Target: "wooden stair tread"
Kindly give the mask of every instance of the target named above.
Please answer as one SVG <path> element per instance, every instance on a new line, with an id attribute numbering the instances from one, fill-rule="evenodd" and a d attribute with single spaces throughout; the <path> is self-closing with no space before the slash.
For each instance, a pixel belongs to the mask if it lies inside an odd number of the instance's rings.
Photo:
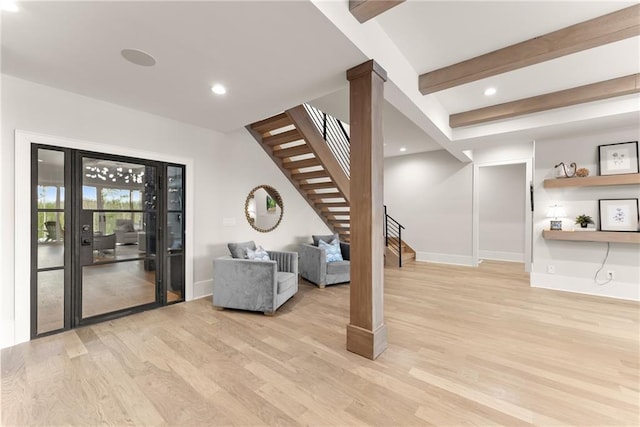
<path id="1" fill-rule="evenodd" d="M 334 223 L 331 225 L 335 228 L 339 228 L 341 232 L 343 229 L 347 229 L 350 228 L 350 224 L 348 223 L 345 224 L 341 223 Z"/>
<path id="2" fill-rule="evenodd" d="M 332 188 L 336 188 L 335 183 L 334 185 L 333 181 L 328 181 L 330 182 L 309 183 L 301 184 L 300 187 L 301 189 L 306 190 L 325 189 Z"/>
<path id="3" fill-rule="evenodd" d="M 315 206 L 322 208 L 325 207 L 329 208 L 332 207 L 349 207 L 349 203 L 345 201 L 346 202 L 325 202 L 315 203 Z"/>
<path id="4" fill-rule="evenodd" d="M 301 144 L 293 147 L 285 148 L 286 149 L 273 150 L 274 155 L 279 158 L 287 158 L 296 156 L 306 154 L 312 153 L 311 148 L 306 144 Z"/>
<path id="5" fill-rule="evenodd" d="M 337 192 L 328 192 L 326 193 L 308 193 L 308 198 L 313 199 L 311 200 L 324 199 L 343 198 L 343 194 L 342 196 L 341 193 Z"/>
<path id="6" fill-rule="evenodd" d="M 293 124 L 291 120 L 287 114 L 283 112 L 279 114 L 263 120 L 256 122 L 251 125 L 251 129 L 262 134 L 271 131 Z"/>
<path id="7" fill-rule="evenodd" d="M 290 170 L 299 169 L 309 167 L 317 166 L 321 165 L 320 161 L 316 158 L 311 158 L 307 159 L 293 161 L 289 161 L 283 162 L 283 167 Z"/>
<path id="8" fill-rule="evenodd" d="M 327 207 L 322 207 L 320 211 L 324 214 L 329 214 L 338 215 L 349 214 L 350 207 L 339 207 L 337 208 L 341 210 L 331 210 Z"/>
<path id="9" fill-rule="evenodd" d="M 320 171 L 304 172 L 293 174 L 292 173 L 292 178 L 296 180 L 302 180 L 320 178 L 328 178 L 327 172 L 323 170 L 318 170 Z"/>
<path id="10" fill-rule="evenodd" d="M 263 139 L 263 143 L 267 145 L 272 147 L 296 141 L 302 139 L 302 136 L 297 129 L 293 129 L 275 135 L 265 136 Z"/>

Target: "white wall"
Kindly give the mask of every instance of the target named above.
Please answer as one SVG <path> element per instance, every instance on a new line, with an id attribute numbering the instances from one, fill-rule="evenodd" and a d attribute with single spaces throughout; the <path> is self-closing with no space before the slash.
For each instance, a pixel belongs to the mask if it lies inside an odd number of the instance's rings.
<path id="1" fill-rule="evenodd" d="M 525 164 L 520 164 L 480 167 L 477 179 L 479 195 L 479 257 L 484 259 L 524 262 L 525 231 L 525 199 L 527 195 L 523 184 L 526 170 Z"/>
<path id="2" fill-rule="evenodd" d="M 406 227 L 403 236 L 407 242 L 417 253 L 417 260 L 472 265 L 472 179 L 473 167 L 471 163 L 462 163 L 446 151 L 441 150 L 385 159 L 384 184 L 384 196 L 389 214 Z"/>
<path id="3" fill-rule="evenodd" d="M 600 286 L 594 282 L 594 276 L 604 259 L 607 247 L 606 243 L 547 241 L 542 238 L 542 231 L 549 228 L 549 219 L 545 217 L 548 207 L 557 203 L 565 207 L 568 217 L 563 220 L 563 229 L 571 229 L 574 225 L 573 218 L 582 213 L 592 216 L 597 224 L 598 212 L 598 200 L 610 198 L 639 198 L 639 185 L 547 189 L 543 188 L 543 179 L 553 178 L 554 165 L 562 161 L 566 163 L 576 162 L 579 167 L 587 167 L 593 175 L 597 175 L 598 145 L 639 140 L 640 132 L 637 128 L 606 131 L 602 133 L 564 139 L 536 141 L 535 204 L 533 240 L 534 244 L 534 263 L 530 284 L 535 287 L 541 287 L 634 300 L 640 300 L 640 248 L 635 244 L 612 243 L 608 260 L 599 277 L 601 283 L 605 281 L 607 269 L 615 271 L 615 280 L 608 284 Z M 553 265 L 556 269 L 554 274 L 547 273 L 548 265 Z"/>
<path id="4" fill-rule="evenodd" d="M 28 317 L 29 307 L 14 307 L 15 287 L 28 287 L 30 283 L 15 283 L 15 261 L 14 252 L 15 236 L 25 235 L 29 230 L 15 230 L 14 201 L 15 196 L 14 133 L 16 129 L 105 145 L 113 152 L 125 152 L 130 149 L 157 154 L 161 158 L 172 157 L 191 160 L 193 164 L 194 181 L 186 184 L 194 189 L 193 282 L 186 285 L 192 286 L 194 297 L 209 294 L 212 288 L 212 258 L 227 253 L 226 242 L 252 239 L 267 248 L 280 249 L 294 249 L 298 242 L 310 240 L 310 234 L 327 233 L 327 228 L 245 129 L 225 135 L 216 132 L 8 76 L 2 74 L 2 143 L 0 147 L 0 195 L 2 202 L 1 233 L 0 288 L 1 304 L 0 348 L 16 343 L 14 335 L 16 318 Z M 280 191 L 284 202 L 284 217 L 279 227 L 271 233 L 264 234 L 251 229 L 244 217 L 244 203 L 249 190 L 260 184 L 269 184 Z M 223 219 L 235 219 L 235 225 L 223 226 Z M 19 180 L 25 174 L 18 170 Z"/>

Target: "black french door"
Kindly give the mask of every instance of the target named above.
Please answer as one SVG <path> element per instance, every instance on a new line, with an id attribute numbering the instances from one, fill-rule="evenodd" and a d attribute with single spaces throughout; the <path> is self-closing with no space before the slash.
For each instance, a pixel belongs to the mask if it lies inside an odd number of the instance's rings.
<path id="1" fill-rule="evenodd" d="M 184 300 L 184 166 L 133 158 L 38 145 L 32 146 L 32 337 L 43 335 L 137 312 Z"/>

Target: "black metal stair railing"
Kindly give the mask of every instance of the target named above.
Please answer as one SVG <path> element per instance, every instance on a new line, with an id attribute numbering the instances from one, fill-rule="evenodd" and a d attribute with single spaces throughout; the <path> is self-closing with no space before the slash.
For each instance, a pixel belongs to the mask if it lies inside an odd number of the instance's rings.
<path id="1" fill-rule="evenodd" d="M 338 119 L 308 104 L 304 104 L 305 108 L 316 126 L 321 133 L 329 148 L 345 173 L 349 178 L 350 164 L 350 141 L 349 136 L 344 124 Z"/>
<path id="2" fill-rule="evenodd" d="M 350 174 L 350 138 L 343 122 L 336 118 L 308 104 L 304 104 L 305 108 L 312 119 L 317 128 L 321 133 L 329 148 L 345 173 L 349 178 Z M 402 230 L 406 228 L 389 215 L 387 213 L 387 207 L 383 206 L 385 215 L 384 224 L 385 245 L 398 253 L 399 263 L 398 267 L 402 267 L 402 250 L 404 245 L 402 239 Z"/>
<path id="3" fill-rule="evenodd" d="M 387 208 L 385 204 L 384 208 L 385 218 L 384 226 L 385 246 L 389 247 L 398 253 L 398 267 L 402 268 L 402 257 L 403 251 L 402 230 L 406 228 L 389 215 L 387 213 Z"/>

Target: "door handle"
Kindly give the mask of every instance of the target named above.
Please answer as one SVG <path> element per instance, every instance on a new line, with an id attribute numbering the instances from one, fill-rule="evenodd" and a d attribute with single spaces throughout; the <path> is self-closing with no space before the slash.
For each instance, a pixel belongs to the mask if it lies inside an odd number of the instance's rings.
<path id="1" fill-rule="evenodd" d="M 85 238 L 83 238 L 81 244 L 83 246 L 90 246 L 92 244 L 91 239 Z"/>

